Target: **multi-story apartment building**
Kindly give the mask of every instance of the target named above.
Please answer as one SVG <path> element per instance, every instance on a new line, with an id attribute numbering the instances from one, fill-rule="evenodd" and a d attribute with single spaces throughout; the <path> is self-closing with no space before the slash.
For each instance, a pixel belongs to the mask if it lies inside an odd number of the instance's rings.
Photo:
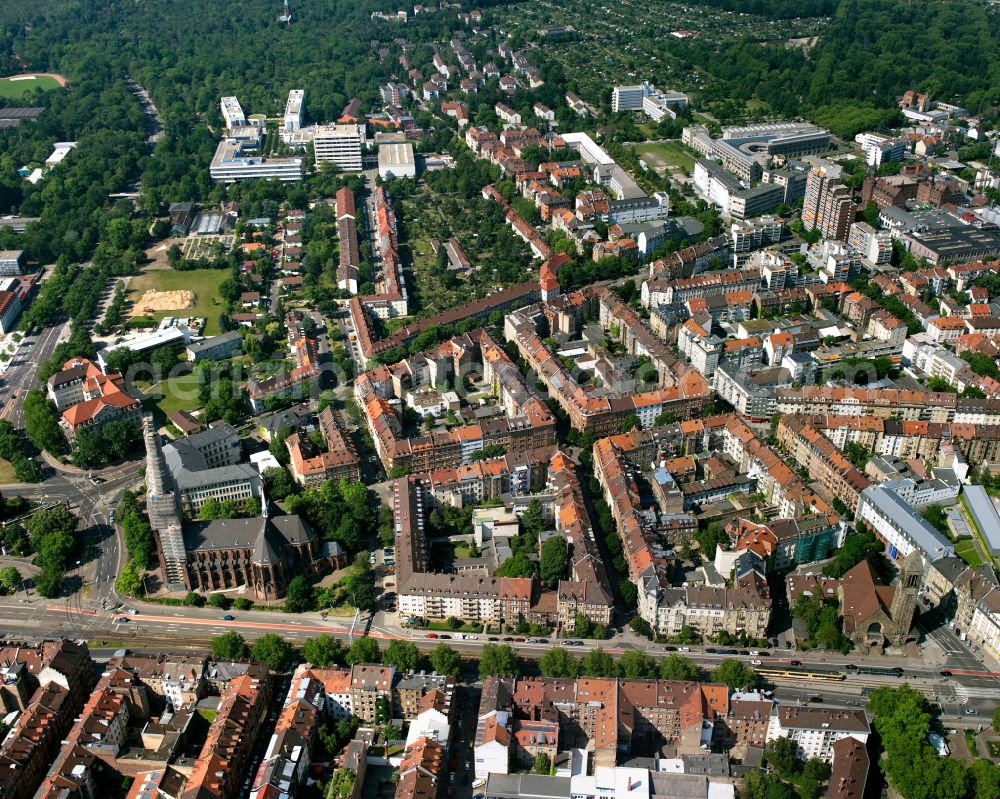
<path id="1" fill-rule="evenodd" d="M 957 422 L 981 425 L 1000 425 L 1000 401 L 959 397 L 953 393 L 894 389 L 842 388 L 825 386 L 807 386 L 797 389 L 777 389 L 777 411 L 783 414 L 854 416 L 870 416 L 882 419 L 897 419 L 902 421 Z"/>
<path id="2" fill-rule="evenodd" d="M 866 744 L 870 731 L 870 725 L 864 710 L 829 710 L 813 707 L 777 706 L 772 715 L 767 735 L 768 742 L 782 737 L 791 739 L 797 745 L 797 753 L 800 758 L 807 759 L 815 757 L 829 763 L 833 760 L 835 743 L 849 736 L 862 744 Z"/>
<path id="3" fill-rule="evenodd" d="M 853 511 L 857 508 L 861 493 L 871 485 L 870 480 L 852 464 L 842 452 L 826 437 L 803 418 L 795 416 L 783 416 L 778 424 L 777 437 L 779 443 L 795 462 L 807 470 L 811 479 L 818 480 L 830 496 L 839 500 L 848 508 Z"/>
<path id="4" fill-rule="evenodd" d="M 395 677 L 395 667 L 391 665 L 384 666 L 379 664 L 354 664 L 351 669 L 351 679 L 350 683 L 352 714 L 370 725 L 378 722 L 380 707 L 383 703 L 388 714 L 383 723 L 391 716 L 393 696 L 393 684 Z"/>

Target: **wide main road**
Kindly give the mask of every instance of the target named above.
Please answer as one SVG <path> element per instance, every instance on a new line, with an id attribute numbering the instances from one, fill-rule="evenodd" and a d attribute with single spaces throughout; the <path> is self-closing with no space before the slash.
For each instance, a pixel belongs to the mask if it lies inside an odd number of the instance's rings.
<path id="1" fill-rule="evenodd" d="M 23 404 L 24 397 L 29 390 L 38 387 L 37 378 L 41 365 L 48 361 L 58 343 L 69 336 L 69 322 L 46 328 L 36 336 L 29 336 L 24 339 L 4 377 L 3 394 L 3 404 L 0 408 L 0 418 L 10 421 L 19 430 L 24 427 Z"/>
<path id="2" fill-rule="evenodd" d="M 353 617 L 323 617 L 318 613 L 295 615 L 266 611 L 223 611 L 216 608 L 169 607 L 145 603 L 124 603 L 114 610 L 100 610 L 73 602 L 51 603 L 35 598 L 26 602 L 6 599 L 0 609 L 4 637 L 63 637 L 87 640 L 100 647 L 117 646 L 204 651 L 214 637 L 233 630 L 250 640 L 272 632 L 297 645 L 319 634 L 329 634 L 347 643 L 365 630 L 363 622 L 355 626 Z M 905 666 L 903 679 L 886 675 L 865 675 L 847 669 L 849 659 L 832 654 L 827 661 L 802 661 L 804 667 L 845 673 L 842 681 L 809 681 L 773 678 L 775 697 L 785 703 L 817 704 L 833 707 L 860 708 L 866 703 L 866 690 L 906 682 L 924 693 L 930 701 L 940 705 L 951 723 L 976 723 L 989 716 L 1000 701 L 1000 673 L 968 669 L 954 670 L 951 677 L 941 677 L 939 668 L 930 668 L 914 658 Z M 445 642 L 466 657 L 475 658 L 488 639 L 482 635 L 473 640 L 450 639 Z M 728 656 L 700 650 L 682 653 L 694 661 L 707 672 Z M 557 643 L 511 642 L 521 655 L 533 661 Z M 613 655 L 627 651 L 610 642 L 590 642 L 567 650 L 578 656 L 602 644 Z M 429 652 L 442 642 L 421 633 L 409 638 L 422 652 Z M 768 667 L 790 666 L 791 657 L 786 653 L 773 652 L 774 657 L 761 658 Z M 371 636 L 383 640 L 407 637 L 376 627 L 370 629 Z M 649 654 L 662 658 L 672 653 L 659 646 L 649 648 Z M 851 658 L 853 665 L 881 662 L 876 658 Z"/>

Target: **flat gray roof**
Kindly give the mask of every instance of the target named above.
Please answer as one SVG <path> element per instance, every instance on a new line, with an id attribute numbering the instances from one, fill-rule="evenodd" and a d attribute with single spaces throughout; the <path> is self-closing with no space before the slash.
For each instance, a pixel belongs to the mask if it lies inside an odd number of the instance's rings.
<path id="1" fill-rule="evenodd" d="M 519 797 L 523 799 L 567 799 L 570 795 L 571 778 L 521 774 L 505 774 L 491 773 L 487 779 L 486 794 L 490 799 L 497 797 L 501 799 Z"/>
<path id="2" fill-rule="evenodd" d="M 964 488 L 965 503 L 988 548 L 993 555 L 1000 555 L 1000 515 L 985 488 L 979 485 L 969 485 Z"/>

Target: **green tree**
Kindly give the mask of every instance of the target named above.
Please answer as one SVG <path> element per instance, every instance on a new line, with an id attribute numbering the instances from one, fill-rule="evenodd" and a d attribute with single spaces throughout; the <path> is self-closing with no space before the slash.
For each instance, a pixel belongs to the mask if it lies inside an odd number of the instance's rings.
<path id="1" fill-rule="evenodd" d="M 550 589 L 555 589 L 566 572 L 567 558 L 567 548 L 566 539 L 560 536 L 552 536 L 546 540 L 542 546 L 540 558 L 540 573 L 543 584 Z"/>
<path id="2" fill-rule="evenodd" d="M 381 652 L 377 643 L 374 639 L 367 636 L 363 636 L 356 639 L 351 645 L 347 652 L 345 659 L 348 665 L 354 665 L 358 663 L 379 663 L 381 660 Z"/>
<path id="3" fill-rule="evenodd" d="M 696 680 L 698 671 L 694 661 L 683 656 L 672 653 L 660 662 L 660 677 L 665 680 L 684 681 L 692 681 Z"/>
<path id="4" fill-rule="evenodd" d="M 286 595 L 283 610 L 287 613 L 304 613 L 315 609 L 316 605 L 315 592 L 305 576 L 298 575 L 289 581 L 286 591 Z"/>
<path id="5" fill-rule="evenodd" d="M 549 776 L 552 768 L 549 756 L 545 752 L 541 752 L 536 756 L 531 773 L 538 775 Z"/>
<path id="6" fill-rule="evenodd" d="M 756 685 L 757 676 L 754 670 L 739 660 L 732 657 L 724 660 L 712 671 L 711 675 L 714 682 L 726 684 L 732 691 L 745 687 L 752 687 Z"/>
<path id="7" fill-rule="evenodd" d="M 656 662 L 650 655 L 638 650 L 630 650 L 621 655 L 619 662 L 620 675 L 625 678 L 632 679 L 656 679 L 658 670 Z"/>
<path id="8" fill-rule="evenodd" d="M 65 534 L 69 536 L 74 536 L 79 519 L 64 505 L 55 505 L 48 508 L 43 508 L 35 512 L 29 519 L 27 523 L 27 528 L 32 547 L 36 551 L 40 551 L 43 540 L 51 535 Z"/>
<path id="9" fill-rule="evenodd" d="M 581 676 L 604 678 L 612 678 L 618 676 L 618 668 L 612 656 L 599 646 L 586 654 L 581 661 L 580 672 Z"/>
<path id="10" fill-rule="evenodd" d="M 995 732 L 1000 733 L 1000 707 L 994 708 L 993 716 L 992 725 Z"/>
<path id="11" fill-rule="evenodd" d="M 791 776 L 797 773 L 800 764 L 797 757 L 797 744 L 791 738 L 783 737 L 778 737 L 767 744 L 765 748 L 765 755 L 768 765 L 782 775 Z"/>
<path id="12" fill-rule="evenodd" d="M 129 596 L 140 597 L 144 595 L 143 584 L 142 579 L 134 562 L 130 559 L 124 567 L 122 572 L 116 582 L 116 589 L 121 593 Z"/>
<path id="13" fill-rule="evenodd" d="M 576 658 L 563 648 L 555 647 L 546 651 L 539 659 L 539 667 L 542 675 L 546 677 L 574 678 L 578 676 L 580 668 L 580 663 Z"/>
<path id="14" fill-rule="evenodd" d="M 811 757 L 803 764 L 802 773 L 806 776 L 820 783 L 828 780 L 831 774 L 831 769 L 830 764 L 817 757 Z"/>
<path id="15" fill-rule="evenodd" d="M 1000 766 L 985 759 L 977 759 L 968 770 L 969 777 L 972 784 L 972 790 L 971 799 L 1000 799 Z"/>
<path id="16" fill-rule="evenodd" d="M 522 532 L 537 536 L 541 532 L 544 530 L 545 525 L 542 507 L 540 501 L 536 499 L 532 499 L 526 507 L 519 520 Z"/>
<path id="17" fill-rule="evenodd" d="M 255 640 L 252 649 L 252 655 L 253 659 L 267 664 L 268 668 L 274 672 L 285 672 L 291 664 L 294 651 L 290 643 L 278 635 L 272 633 L 268 633 Z"/>
<path id="18" fill-rule="evenodd" d="M 187 606 L 194 606 L 201 607 L 206 602 L 203 596 L 196 592 L 188 592 L 182 600 L 182 605 Z"/>
<path id="19" fill-rule="evenodd" d="M 20 587 L 22 583 L 22 577 L 17 567 L 9 566 L 4 568 L 0 569 L 0 586 L 8 593 L 15 593 Z"/>
<path id="20" fill-rule="evenodd" d="M 245 500 L 243 504 L 243 514 L 249 518 L 256 518 L 261 516 L 262 508 L 260 500 L 255 497 L 250 498 Z"/>
<path id="21" fill-rule="evenodd" d="M 43 392 L 38 389 L 31 389 L 25 396 L 23 407 L 25 430 L 26 434 L 33 444 L 41 450 L 57 453 L 63 450 L 65 446 L 65 441 L 58 423 L 55 410 Z"/>
<path id="22" fill-rule="evenodd" d="M 315 637 L 307 639 L 301 648 L 301 653 L 306 662 L 319 667 L 325 667 L 344 664 L 346 657 L 346 652 L 340 640 L 328 634 L 320 634 Z"/>
<path id="23" fill-rule="evenodd" d="M 781 781 L 777 775 L 767 772 L 753 771 L 746 775 L 744 782 L 744 789 L 740 793 L 741 799 L 796 799 L 796 791 L 789 785 Z"/>
<path id="24" fill-rule="evenodd" d="M 538 566 L 537 562 L 531 560 L 525 552 L 518 552 L 512 556 L 506 559 L 496 571 L 495 574 L 500 577 L 517 578 L 536 578 L 538 571 Z"/>
<path id="25" fill-rule="evenodd" d="M 64 570 L 56 567 L 45 567 L 35 576 L 34 580 L 36 589 L 40 595 L 46 598 L 55 598 L 61 595 L 62 591 L 63 581 L 65 574 Z"/>
<path id="26" fill-rule="evenodd" d="M 884 544 L 872 533 L 867 531 L 848 536 L 843 545 L 834 554 L 833 559 L 824 569 L 824 574 L 831 577 L 840 578 L 848 571 L 863 560 L 877 560 L 884 550 Z"/>
<path id="27" fill-rule="evenodd" d="M 432 652 L 430 657 L 432 668 L 437 674 L 459 677 L 461 666 L 461 657 L 453 648 L 444 643 L 440 643 Z"/>
<path id="28" fill-rule="evenodd" d="M 619 429 L 621 433 L 627 433 L 636 428 L 641 428 L 641 421 L 636 414 L 632 413 L 624 417 L 619 424 Z"/>
<path id="29" fill-rule="evenodd" d="M 212 658 L 221 661 L 237 661 L 246 660 L 250 655 L 250 649 L 245 640 L 240 634 L 230 631 L 214 638 L 210 647 Z"/>
<path id="30" fill-rule="evenodd" d="M 204 521 L 208 521 L 221 519 L 221 505 L 219 501 L 213 497 L 208 497 L 201 506 L 198 512 L 198 518 Z"/>
<path id="31" fill-rule="evenodd" d="M 278 467 L 272 467 L 264 470 L 262 478 L 267 495 L 272 499 L 276 501 L 282 501 L 296 492 L 296 484 L 286 469 Z"/>
<path id="32" fill-rule="evenodd" d="M 241 597 L 237 597 L 234 602 L 234 609 L 242 611 L 250 610 L 253 606 L 253 602 L 247 598 Z"/>
<path id="33" fill-rule="evenodd" d="M 484 679 L 489 676 L 517 676 L 519 672 L 519 660 L 515 651 L 510 646 L 499 644 L 485 644 L 480 654 L 479 675 Z"/>
<path id="34" fill-rule="evenodd" d="M 215 608 L 226 609 L 229 607 L 229 600 L 223 593 L 214 593 L 209 597 L 208 604 Z"/>
<path id="35" fill-rule="evenodd" d="M 392 664 L 400 673 L 416 672 L 420 661 L 420 654 L 415 644 L 406 641 L 394 640 L 385 648 L 382 657 L 382 661 L 387 664 Z"/>

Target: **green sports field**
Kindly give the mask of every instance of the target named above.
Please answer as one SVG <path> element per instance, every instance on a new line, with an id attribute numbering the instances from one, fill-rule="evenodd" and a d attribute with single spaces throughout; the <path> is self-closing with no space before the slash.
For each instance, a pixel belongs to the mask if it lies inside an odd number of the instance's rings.
<path id="1" fill-rule="evenodd" d="M 18 100 L 34 89 L 50 90 L 60 88 L 59 82 L 53 78 L 47 76 L 29 77 L 16 77 L 0 78 L 0 97 L 13 100 Z"/>

